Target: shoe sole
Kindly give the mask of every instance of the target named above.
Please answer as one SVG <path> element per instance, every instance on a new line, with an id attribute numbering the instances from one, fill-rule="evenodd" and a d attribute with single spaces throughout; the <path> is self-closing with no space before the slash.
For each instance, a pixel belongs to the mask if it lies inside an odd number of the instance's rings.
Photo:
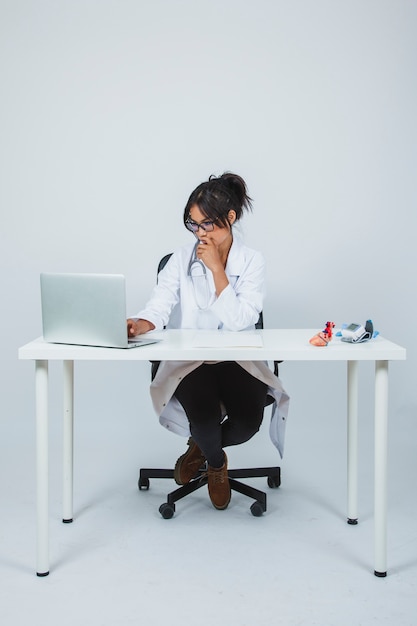
<path id="1" fill-rule="evenodd" d="M 188 452 L 186 452 L 178 458 L 174 468 L 174 478 L 175 482 L 179 485 L 184 485 L 191 481 L 189 481 L 185 482 L 180 480 L 180 471 L 182 462 L 186 456 L 187 456 Z"/>

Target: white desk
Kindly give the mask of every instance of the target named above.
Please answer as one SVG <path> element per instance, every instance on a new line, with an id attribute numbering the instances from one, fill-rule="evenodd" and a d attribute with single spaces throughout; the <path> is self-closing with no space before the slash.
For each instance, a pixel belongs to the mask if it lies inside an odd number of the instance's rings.
<path id="1" fill-rule="evenodd" d="M 358 444 L 358 361 L 375 361 L 375 467 L 374 490 L 374 574 L 383 578 L 387 572 L 387 433 L 388 411 L 388 362 L 392 360 L 406 360 L 406 349 L 379 336 L 368 343 L 354 345 L 346 343 L 335 337 L 327 347 L 315 347 L 309 344 L 309 339 L 318 331 L 309 329 L 266 329 L 255 332 L 262 334 L 263 347 L 193 347 L 196 330 L 171 330 L 156 334 L 164 340 L 152 345 L 126 350 L 50 344 L 38 339 L 19 349 L 19 359 L 35 360 L 36 408 L 37 487 L 37 576 L 46 576 L 49 572 L 48 446 L 48 362 L 58 360 L 64 363 L 64 383 L 63 522 L 71 522 L 73 518 L 73 385 L 74 361 L 89 360 L 133 361 L 170 360 L 230 360 L 343 361 L 347 362 L 348 478 L 348 494 L 347 513 L 348 523 L 357 524 Z"/>

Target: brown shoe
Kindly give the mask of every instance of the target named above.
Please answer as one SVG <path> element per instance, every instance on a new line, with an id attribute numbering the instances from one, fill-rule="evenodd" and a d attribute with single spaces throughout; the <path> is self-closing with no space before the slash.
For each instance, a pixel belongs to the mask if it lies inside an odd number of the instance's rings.
<path id="1" fill-rule="evenodd" d="M 182 455 L 178 459 L 175 465 L 174 472 L 174 478 L 177 484 L 182 485 L 189 483 L 194 478 L 198 475 L 200 468 L 205 465 L 206 460 L 202 452 L 191 437 L 188 440 L 188 450 Z"/>
<path id="2" fill-rule="evenodd" d="M 222 510 L 227 508 L 231 498 L 231 492 L 228 475 L 227 466 L 227 456 L 224 454 L 225 461 L 222 467 L 217 469 L 210 466 L 208 466 L 208 489 L 210 498 L 213 505 L 216 509 Z"/>

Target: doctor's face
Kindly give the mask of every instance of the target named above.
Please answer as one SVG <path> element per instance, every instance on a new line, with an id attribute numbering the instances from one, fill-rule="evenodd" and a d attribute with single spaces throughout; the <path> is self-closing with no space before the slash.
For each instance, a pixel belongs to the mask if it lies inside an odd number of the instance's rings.
<path id="1" fill-rule="evenodd" d="M 235 220 L 236 216 L 235 212 L 233 210 L 229 211 L 228 220 L 228 224 L 225 226 L 219 222 L 214 222 L 202 213 L 198 206 L 199 205 L 193 205 L 190 210 L 188 219 L 196 225 L 203 224 L 195 232 L 196 237 L 201 241 L 205 241 L 208 239 L 214 243 L 218 247 L 228 243 L 232 239 L 231 226 Z"/>

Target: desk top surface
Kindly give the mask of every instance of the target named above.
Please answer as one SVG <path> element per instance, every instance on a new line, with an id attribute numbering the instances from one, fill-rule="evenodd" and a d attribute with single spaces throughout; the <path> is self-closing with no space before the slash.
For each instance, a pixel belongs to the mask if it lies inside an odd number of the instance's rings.
<path id="1" fill-rule="evenodd" d="M 351 361 L 406 360 L 406 349 L 380 336 L 361 344 L 349 344 L 336 337 L 325 347 L 314 347 L 308 341 L 318 331 L 310 329 L 265 329 L 247 332 L 248 344 L 252 344 L 254 335 L 261 338 L 260 346 L 244 345 L 245 330 L 241 333 L 234 333 L 219 331 L 167 330 L 151 333 L 160 341 L 154 344 L 127 349 L 95 347 L 48 343 L 39 338 L 19 348 L 18 359 L 29 360 L 138 360 L 152 361 L 167 360 L 195 361 L 204 360 L 238 360 L 333 361 Z M 233 345 L 232 335 L 239 335 L 239 345 Z M 208 333 L 213 333 L 212 345 L 207 344 Z M 219 345 L 219 339 L 223 335 L 225 346 Z M 197 340 L 204 335 L 204 342 Z"/>

